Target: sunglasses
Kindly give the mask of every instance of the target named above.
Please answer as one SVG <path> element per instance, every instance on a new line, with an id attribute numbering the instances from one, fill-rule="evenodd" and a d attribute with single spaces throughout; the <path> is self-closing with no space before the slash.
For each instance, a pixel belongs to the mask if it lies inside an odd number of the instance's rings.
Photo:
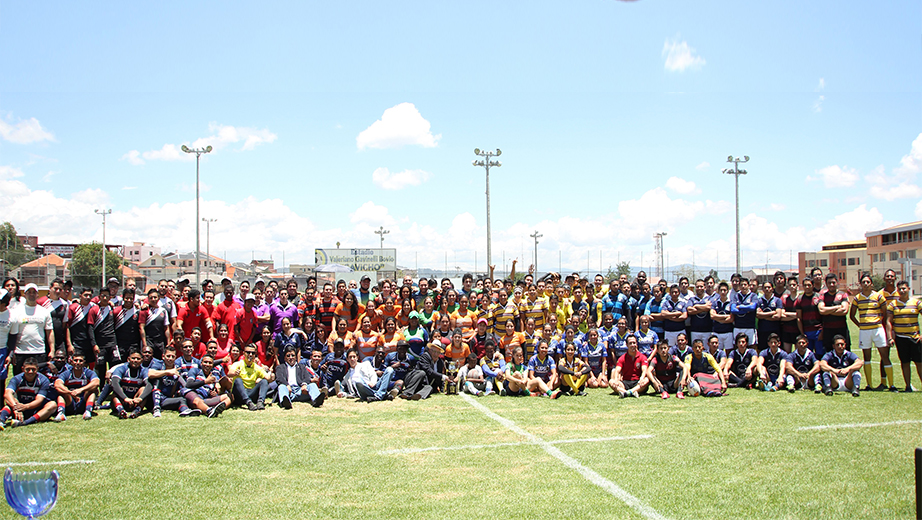
<path id="1" fill-rule="evenodd" d="M 246 351 L 245 354 L 248 355 L 255 356 L 256 354 L 256 352 L 252 351 Z"/>

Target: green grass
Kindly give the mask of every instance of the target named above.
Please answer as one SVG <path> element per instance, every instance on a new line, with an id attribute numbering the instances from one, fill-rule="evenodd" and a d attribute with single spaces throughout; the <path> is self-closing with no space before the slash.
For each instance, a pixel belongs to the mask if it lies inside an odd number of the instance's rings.
<path id="1" fill-rule="evenodd" d="M 586 518 L 641 518 L 637 512 L 533 444 L 474 449 L 383 455 L 384 450 L 521 442 L 525 440 L 458 397 L 437 395 L 426 401 L 368 404 L 331 398 L 320 410 L 302 404 L 287 412 L 274 406 L 263 413 L 232 409 L 217 419 L 179 418 L 175 413 L 122 421 L 104 414 L 87 423 L 75 416 L 62 424 L 47 423 L 0 433 L 0 467 L 9 462 L 93 459 L 95 464 L 58 466 L 62 481 L 60 501 L 47 518 L 248 518 Z M 797 426 L 922 420 L 922 394 L 862 393 L 861 397 L 733 390 L 723 398 L 660 399 L 652 396 L 623 400 L 597 389 L 586 396 L 557 399 L 485 397 L 477 402 L 545 441 L 653 434 L 649 439 L 554 444 L 562 452 L 624 489 L 667 518 L 912 518 L 915 512 L 913 450 L 922 444 L 922 425 L 915 423 L 878 427 L 796 431 Z M 0 505 L 0 518 L 15 518 L 10 509 Z M 904 385 L 897 369 L 897 385 Z"/>

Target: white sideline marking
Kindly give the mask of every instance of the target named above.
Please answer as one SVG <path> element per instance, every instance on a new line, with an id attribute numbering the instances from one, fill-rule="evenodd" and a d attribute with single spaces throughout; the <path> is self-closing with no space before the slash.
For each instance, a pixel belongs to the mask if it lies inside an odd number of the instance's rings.
<path id="1" fill-rule="evenodd" d="M 377 455 L 391 455 L 420 453 L 434 451 L 465 450 L 516 446 L 525 445 L 534 445 L 534 442 L 526 442 L 514 442 L 487 444 L 464 445 L 456 446 L 396 449 L 380 451 Z M 593 438 L 567 439 L 564 440 L 546 441 L 550 444 L 562 444 L 588 442 L 599 442 L 625 440 L 647 439 L 655 437 L 650 434 L 644 434 L 642 435 L 624 436 Z"/>
<path id="2" fill-rule="evenodd" d="M 531 443 L 540 447 L 549 454 L 559 460 L 566 466 L 576 471 L 593 484 L 601 488 L 616 498 L 628 505 L 644 517 L 653 520 L 667 520 L 665 517 L 619 486 L 561 451 L 550 443 L 526 431 L 510 420 L 498 415 L 471 397 L 461 393 L 461 397 L 474 407 L 495 421 L 501 424 L 511 431 L 524 437 Z"/>
<path id="3" fill-rule="evenodd" d="M 816 430 L 835 429 L 858 428 L 865 428 L 885 426 L 922 423 L 922 420 L 902 420 L 898 421 L 875 423 L 855 423 L 832 425 L 828 425 L 808 426 L 796 428 L 795 431 L 805 431 Z"/>
<path id="4" fill-rule="evenodd" d="M 70 460 L 68 461 L 46 462 L 32 462 L 12 463 L 8 463 L 4 464 L 0 463 L 0 467 L 5 466 L 37 466 L 60 465 L 85 464 L 91 464 L 97 462 L 94 460 Z"/>

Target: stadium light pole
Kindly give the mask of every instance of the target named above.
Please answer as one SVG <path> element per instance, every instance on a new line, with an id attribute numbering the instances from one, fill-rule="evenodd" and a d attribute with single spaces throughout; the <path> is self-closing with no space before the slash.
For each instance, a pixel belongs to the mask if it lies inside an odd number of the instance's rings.
<path id="1" fill-rule="evenodd" d="M 739 170 L 739 163 L 745 163 L 749 161 L 749 156 L 744 156 L 742 160 L 738 157 L 728 156 L 727 162 L 734 163 L 734 168 L 726 168 L 721 171 L 725 174 L 729 174 L 734 175 L 735 181 L 735 209 L 736 231 L 736 273 L 740 273 L 741 265 L 739 210 L 739 176 L 747 174 L 747 170 Z"/>
<path id="2" fill-rule="evenodd" d="M 202 221 L 206 222 L 206 266 L 210 259 L 210 223 L 218 221 L 215 217 L 215 219 L 201 218 Z"/>
<path id="3" fill-rule="evenodd" d="M 490 166 L 497 167 L 501 167 L 501 162 L 491 160 L 491 157 L 495 156 L 497 157 L 501 155 L 501 150 L 497 148 L 495 152 L 483 150 L 475 147 L 474 154 L 485 159 L 471 161 L 475 167 L 484 167 L 486 171 L 486 215 L 487 237 L 487 261 L 488 271 L 492 261 L 491 236 L 490 203 L 489 172 Z"/>
<path id="4" fill-rule="evenodd" d="M 199 176 L 200 156 L 206 153 L 210 153 L 213 149 L 211 145 L 206 146 L 205 148 L 199 149 L 190 148 L 184 145 L 181 148 L 183 152 L 196 154 L 196 185 L 195 189 L 196 195 L 196 214 L 195 218 L 196 226 L 196 264 L 195 268 L 196 282 L 196 287 L 200 287 L 200 223 L 200 199 L 199 195 L 200 187 Z"/>
<path id="5" fill-rule="evenodd" d="M 384 236 L 385 234 L 389 234 L 390 230 L 385 230 L 382 225 L 379 230 L 375 230 L 374 233 L 379 235 L 380 237 L 380 248 L 383 249 L 383 244 Z"/>
<path id="6" fill-rule="evenodd" d="M 543 237 L 543 234 L 539 234 L 537 230 L 532 234 L 528 236 L 534 239 L 534 245 L 535 249 L 534 254 L 534 270 L 536 276 L 538 272 L 537 253 L 538 238 Z"/>
<path id="7" fill-rule="evenodd" d="M 102 215 L 103 230 L 102 241 L 103 248 L 102 253 L 102 279 L 100 290 L 104 289 L 106 286 L 106 225 L 106 216 L 112 213 L 111 209 L 96 209 L 93 211 L 97 214 Z"/>

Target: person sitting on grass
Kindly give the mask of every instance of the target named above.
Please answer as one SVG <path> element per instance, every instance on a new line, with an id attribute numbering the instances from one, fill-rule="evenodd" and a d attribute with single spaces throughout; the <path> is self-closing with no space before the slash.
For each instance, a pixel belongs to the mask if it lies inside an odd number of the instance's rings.
<path id="1" fill-rule="evenodd" d="M 403 391 L 398 396 L 403 399 L 418 400 L 428 398 L 435 388 L 440 388 L 445 381 L 453 383 L 453 379 L 439 372 L 437 368 L 437 360 L 441 354 L 440 342 L 431 342 L 428 346 L 416 360 L 415 368 L 408 373 Z"/>
<path id="2" fill-rule="evenodd" d="M 354 346 L 347 353 L 346 358 L 351 368 L 344 379 L 346 387 L 346 393 L 358 397 L 361 401 L 372 402 L 387 400 L 391 400 L 400 392 L 395 390 L 389 391 L 389 384 L 394 372 L 392 368 L 388 367 L 379 378 L 374 368 L 369 361 L 359 361 L 360 351 Z"/>
<path id="3" fill-rule="evenodd" d="M 637 397 L 641 393 L 645 393 L 649 384 L 649 380 L 646 375 L 647 356 L 638 351 L 638 341 L 636 336 L 630 336 L 627 341 L 628 351 L 619 358 L 609 380 L 610 388 L 622 398 L 627 397 Z"/>
<path id="4" fill-rule="evenodd" d="M 465 365 L 461 367 L 458 373 L 458 379 L 462 386 L 462 390 L 470 394 L 480 396 L 486 395 L 492 392 L 492 383 L 485 378 L 482 370 L 478 364 L 478 360 L 476 355 L 472 353 L 467 356 Z"/>
<path id="5" fill-rule="evenodd" d="M 120 419 L 136 418 L 142 413 L 145 400 L 151 395 L 153 387 L 149 379 L 149 370 L 142 366 L 142 357 L 138 349 L 129 350 L 127 363 L 119 365 L 113 369 L 110 381 L 115 395 L 112 400 L 114 408 Z"/>
<path id="6" fill-rule="evenodd" d="M 343 340 L 338 339 L 333 342 L 333 352 L 326 353 L 320 366 L 323 382 L 323 386 L 333 390 L 335 396 L 342 398 L 346 395 L 342 391 L 342 381 L 349 369 L 349 365 L 345 355 L 345 345 Z"/>
<path id="7" fill-rule="evenodd" d="M 720 397 L 727 389 L 727 383 L 719 363 L 711 353 L 705 353 L 703 342 L 699 339 L 695 339 L 692 344 L 692 353 L 685 357 L 682 380 L 682 385 L 697 393 L 706 397 Z M 715 336 L 711 336 L 709 341 L 719 346 L 719 339 Z"/>
<path id="8" fill-rule="evenodd" d="M 298 350 L 293 346 L 289 346 L 284 353 L 284 362 L 276 367 L 275 374 L 275 379 L 278 384 L 278 399 L 280 406 L 284 409 L 292 409 L 292 402 L 310 402 L 313 407 L 321 407 L 326 397 L 320 388 L 313 380 L 307 366 L 297 362 Z"/>
<path id="9" fill-rule="evenodd" d="M 503 375 L 505 371 L 505 364 L 504 356 L 500 353 L 496 352 L 494 340 L 490 339 L 484 343 L 484 355 L 480 358 L 479 363 L 483 376 L 490 382 L 494 392 L 498 391 L 502 389 Z"/>
<path id="10" fill-rule="evenodd" d="M 190 415 L 189 409 L 182 394 L 182 386 L 178 369 L 174 366 L 177 355 L 174 346 L 170 345 L 165 348 L 162 354 L 163 358 L 163 371 L 157 371 L 149 368 L 148 379 L 156 379 L 152 393 L 153 401 L 153 417 L 158 418 L 162 416 L 162 410 L 178 410 L 183 417 Z"/>
<path id="11" fill-rule="evenodd" d="M 858 397 L 861 380 L 861 375 L 860 371 L 864 363 L 852 352 L 846 350 L 846 341 L 843 335 L 835 335 L 833 339 L 833 351 L 826 353 L 819 364 L 822 371 L 823 390 L 826 395 L 832 395 L 834 391 L 850 391 L 853 397 Z"/>
<path id="12" fill-rule="evenodd" d="M 684 399 L 682 388 L 684 367 L 679 357 L 672 353 L 667 340 L 663 339 L 657 343 L 655 354 L 650 359 L 647 366 L 647 377 L 656 392 L 661 394 L 662 399 L 668 399 L 670 393 L 675 393 L 677 398 Z"/>
<path id="13" fill-rule="evenodd" d="M 392 368 L 394 372 L 390 384 L 391 388 L 397 388 L 399 393 L 403 388 L 408 374 L 412 368 L 415 361 L 409 354 L 409 342 L 405 340 L 400 340 L 397 344 L 395 352 L 388 353 L 384 358 L 382 366 Z"/>
<path id="14" fill-rule="evenodd" d="M 511 358 L 510 362 L 506 363 L 503 378 L 503 386 L 500 395 L 519 396 L 527 396 L 531 395 L 528 389 L 529 379 L 528 381 L 527 365 L 525 365 L 524 352 L 521 347 L 515 347 L 511 353 Z"/>
<path id="15" fill-rule="evenodd" d="M 201 359 L 201 364 L 198 368 L 191 370 L 183 380 L 184 392 L 184 397 L 191 409 L 200 413 L 195 415 L 203 414 L 210 418 L 214 418 L 220 415 L 231 404 L 231 400 L 226 391 L 222 390 L 222 381 L 228 381 L 220 365 L 215 365 L 214 358 L 206 353 Z"/>
<path id="16" fill-rule="evenodd" d="M 716 361 L 720 369 L 720 371 L 722 376 L 729 359 L 726 354 L 725 350 L 720 348 L 720 338 L 715 334 L 711 334 L 707 339 L 707 347 L 706 352 L 710 354 Z"/>
<path id="17" fill-rule="evenodd" d="M 234 378 L 233 384 L 234 402 L 240 406 L 245 406 L 251 411 L 264 410 L 269 387 L 269 378 L 275 376 L 265 370 L 260 364 L 256 362 L 257 348 L 253 343 L 245 346 L 243 359 L 236 362 L 231 366 L 227 374 L 229 378 Z"/>
<path id="18" fill-rule="evenodd" d="M 576 355 L 576 346 L 571 343 L 564 347 L 564 354 L 560 359 L 557 365 L 558 374 L 562 382 L 561 389 L 566 394 L 583 396 L 587 395 L 585 389 L 590 378 L 591 370 L 589 365 Z"/>
<path id="19" fill-rule="evenodd" d="M 84 420 L 91 420 L 95 395 L 99 385 L 99 379 L 97 374 L 85 366 L 85 357 L 83 353 L 75 351 L 72 357 L 72 365 L 60 373 L 55 383 L 55 388 L 57 392 L 57 414 L 54 418 L 55 422 L 65 421 L 67 415 L 77 415 L 82 414 Z"/>
<path id="20" fill-rule="evenodd" d="M 808 389 L 813 388 L 817 394 L 822 391 L 821 373 L 820 366 L 813 352 L 807 348 L 809 343 L 807 337 L 801 334 L 796 337 L 795 342 L 796 347 L 787 357 L 785 366 L 786 389 L 792 393 L 797 389 Z"/>
<path id="21" fill-rule="evenodd" d="M 729 386 L 741 388 L 752 388 L 754 384 L 758 381 L 758 373 L 757 369 L 758 355 L 754 349 L 748 347 L 749 343 L 748 336 L 745 332 L 740 332 L 735 337 L 735 342 L 736 348 L 729 353 L 728 357 L 728 361 L 724 369 L 724 374 L 725 378 L 728 382 Z"/>
<path id="22" fill-rule="evenodd" d="M 544 395 L 556 400 L 560 395 L 561 391 L 555 390 L 560 384 L 554 359 L 548 355 L 548 342 L 542 339 L 538 342 L 537 353 L 528 361 L 528 388 L 533 396 Z"/>
<path id="23" fill-rule="evenodd" d="M 22 365 L 22 372 L 14 376 L 8 381 L 4 396 L 4 406 L 0 411 L 0 430 L 9 422 L 10 427 L 25 426 L 48 420 L 56 410 L 56 402 L 48 399 L 51 388 L 49 379 L 38 372 L 38 364 L 34 356 L 25 359 Z"/>
<path id="24" fill-rule="evenodd" d="M 757 364 L 757 369 L 764 391 L 773 391 L 784 387 L 785 382 L 784 373 L 784 366 L 786 362 L 786 354 L 781 348 L 781 341 L 780 337 L 777 333 L 771 332 L 768 337 L 768 347 L 759 353 Z"/>

